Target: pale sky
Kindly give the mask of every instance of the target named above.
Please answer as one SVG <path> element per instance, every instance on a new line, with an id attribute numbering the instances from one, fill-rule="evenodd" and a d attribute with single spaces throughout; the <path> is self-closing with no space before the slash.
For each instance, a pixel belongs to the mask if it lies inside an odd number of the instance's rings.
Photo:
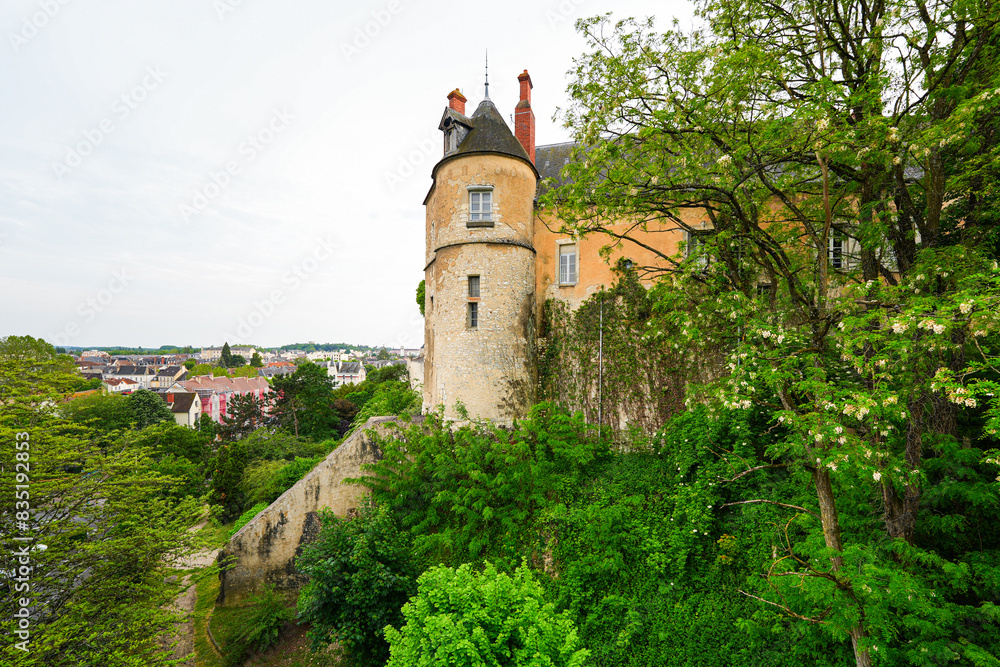
<path id="1" fill-rule="evenodd" d="M 567 141 L 571 132 L 552 119 L 557 107 L 567 105 L 567 71 L 586 46 L 572 25 L 577 18 L 613 11 L 615 17 L 656 15 L 661 26 L 676 16 L 689 25 L 692 6 L 680 0 L 579 0 L 478 3 L 446 1 L 191 0 L 1 0 L 0 23 L 0 336 L 27 334 L 69 346 L 219 345 L 224 341 L 270 346 L 308 341 L 420 347 L 424 326 L 413 295 L 424 271 L 424 198 L 442 145 L 437 126 L 449 92 L 458 86 L 467 97 L 470 113 L 483 97 L 483 54 L 489 48 L 490 96 L 506 119 L 518 100 L 517 75 L 526 67 L 532 76 L 537 145 Z"/>

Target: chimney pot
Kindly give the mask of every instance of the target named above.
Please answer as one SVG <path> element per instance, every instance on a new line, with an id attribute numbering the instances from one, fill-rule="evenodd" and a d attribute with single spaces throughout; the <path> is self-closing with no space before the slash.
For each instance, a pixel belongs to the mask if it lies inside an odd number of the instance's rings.
<path id="1" fill-rule="evenodd" d="M 448 95 L 449 107 L 454 110 L 463 115 L 465 115 L 465 105 L 467 98 L 462 94 L 458 88 L 457 88 Z"/>
<path id="2" fill-rule="evenodd" d="M 524 148 L 533 164 L 536 158 L 535 143 L 535 119 L 531 104 L 531 91 L 533 87 L 530 76 L 526 69 L 518 77 L 520 84 L 520 100 L 516 106 L 515 113 L 515 135 Z"/>

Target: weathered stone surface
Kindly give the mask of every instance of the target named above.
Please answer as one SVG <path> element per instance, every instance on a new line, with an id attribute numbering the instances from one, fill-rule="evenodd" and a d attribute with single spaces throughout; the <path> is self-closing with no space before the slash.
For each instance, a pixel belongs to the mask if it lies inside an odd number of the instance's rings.
<path id="1" fill-rule="evenodd" d="M 224 563 L 232 558 L 232 563 L 220 573 L 220 591 L 217 604 L 221 606 L 239 606 L 264 583 L 270 583 L 280 590 L 292 591 L 300 587 L 305 581 L 295 568 L 295 558 L 301 554 L 302 545 L 314 540 L 319 530 L 318 510 L 325 507 L 342 517 L 358 506 L 369 493 L 361 486 L 341 483 L 346 478 L 357 478 L 362 474 L 361 465 L 378 461 L 381 454 L 368 431 L 384 432 L 388 423 L 396 421 L 396 417 L 377 417 L 371 419 L 295 485 L 238 531 L 219 554 L 219 562 Z"/>
<path id="2" fill-rule="evenodd" d="M 537 177 L 529 163 L 507 155 L 473 154 L 451 159 L 436 166 L 434 184 L 426 202 L 426 226 L 424 411 L 444 404 L 446 418 L 458 419 L 455 402 L 461 400 L 470 415 L 507 423 L 522 416 L 533 400 L 535 325 L 535 250 L 533 246 L 533 201 Z M 492 188 L 491 226 L 470 226 L 469 198 L 470 188 Z M 469 310 L 471 303 L 479 304 L 477 326 L 470 325 Z M 469 276 L 478 277 L 479 295 L 469 293 Z"/>

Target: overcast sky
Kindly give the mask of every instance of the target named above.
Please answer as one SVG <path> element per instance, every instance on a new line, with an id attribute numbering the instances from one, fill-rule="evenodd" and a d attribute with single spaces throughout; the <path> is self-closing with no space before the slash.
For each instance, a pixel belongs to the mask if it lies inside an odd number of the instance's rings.
<path id="1" fill-rule="evenodd" d="M 612 10 L 616 17 L 656 15 L 662 26 L 674 16 L 689 24 L 691 7 L 682 1 L 596 0 L 473 2 L 386 0 L 3 0 L 0 9 L 0 261 L 0 335 L 25 334 L 72 346 L 220 345 L 224 340 L 268 346 L 308 341 L 420 347 L 424 326 L 413 297 L 423 275 L 425 195 L 442 146 L 437 126 L 448 92 L 459 86 L 472 111 L 483 97 L 483 53 L 489 48 L 491 98 L 507 118 L 519 97 L 516 76 L 526 67 L 532 76 L 537 145 L 567 141 L 571 133 L 551 117 L 566 102 L 567 72 L 586 46 L 573 27 L 575 19 Z"/>

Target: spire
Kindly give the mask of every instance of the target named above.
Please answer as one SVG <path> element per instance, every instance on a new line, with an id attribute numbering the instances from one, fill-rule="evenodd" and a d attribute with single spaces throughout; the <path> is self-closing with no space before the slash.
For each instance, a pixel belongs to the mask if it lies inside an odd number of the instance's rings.
<path id="1" fill-rule="evenodd" d="M 488 48 L 486 51 L 486 68 L 485 91 L 485 99 L 489 99 L 489 94 L 488 71 Z"/>

